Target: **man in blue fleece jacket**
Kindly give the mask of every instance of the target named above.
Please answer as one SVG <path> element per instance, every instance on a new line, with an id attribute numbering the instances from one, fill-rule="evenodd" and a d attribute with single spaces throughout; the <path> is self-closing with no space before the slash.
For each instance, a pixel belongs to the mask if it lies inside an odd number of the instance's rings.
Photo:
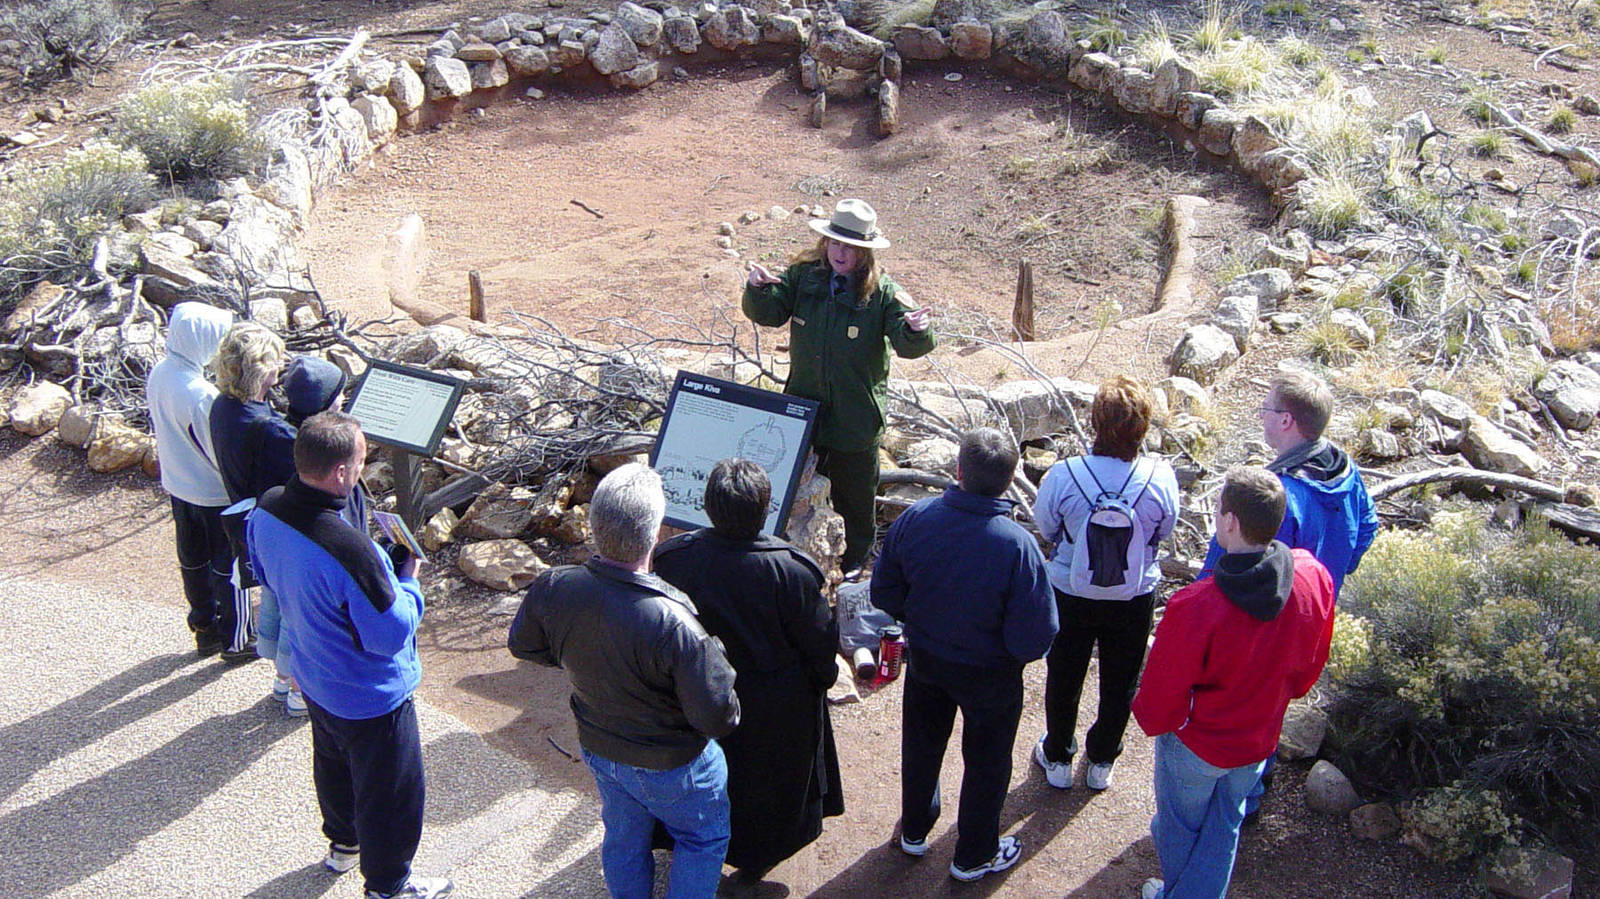
<path id="1" fill-rule="evenodd" d="M 1057 608 L 1042 554 L 1034 538 L 1009 516 L 1014 503 L 1001 497 L 1011 482 L 1019 454 L 1009 435 L 984 427 L 963 435 L 958 456 L 958 487 L 912 506 L 891 525 L 871 581 L 872 603 L 906 624 L 909 656 L 903 703 L 901 849 L 914 857 L 926 854 L 928 835 L 940 814 L 939 771 L 958 707 L 965 723 L 962 750 L 964 769 L 957 824 L 958 839 L 949 873 L 967 882 L 1010 867 L 1020 859 L 1021 846 L 1014 837 L 999 837 L 999 820 L 1012 768 L 1012 750 L 1022 708 L 1024 665 L 1046 655 L 1058 630 Z"/>
<path id="2" fill-rule="evenodd" d="M 414 557 L 406 556 L 396 569 L 388 554 L 339 516 L 363 471 L 367 443 L 355 417 L 331 410 L 305 420 L 294 441 L 295 476 L 285 485 L 267 490 L 247 522 L 246 541 L 259 580 L 279 598 L 292 674 L 304 694 L 310 714 L 314 754 L 313 776 L 330 850 L 323 864 L 340 874 L 360 862 L 368 899 L 434 899 L 452 891 L 449 879 L 414 877 L 409 869 L 421 835 L 425 792 L 421 747 L 412 694 L 421 679 L 415 637 L 424 609 Z"/>
<path id="3" fill-rule="evenodd" d="M 1306 549 L 1329 570 L 1337 597 L 1346 575 L 1354 571 L 1376 535 L 1378 524 L 1374 506 L 1356 465 L 1344 451 L 1322 437 L 1333 410 L 1332 392 L 1321 380 L 1301 370 L 1288 370 L 1274 376 L 1260 411 L 1264 440 L 1279 455 L 1265 467 L 1279 476 L 1286 493 L 1287 509 L 1275 539 L 1292 548 Z M 1210 575 L 1223 551 L 1213 536 L 1200 577 Z"/>

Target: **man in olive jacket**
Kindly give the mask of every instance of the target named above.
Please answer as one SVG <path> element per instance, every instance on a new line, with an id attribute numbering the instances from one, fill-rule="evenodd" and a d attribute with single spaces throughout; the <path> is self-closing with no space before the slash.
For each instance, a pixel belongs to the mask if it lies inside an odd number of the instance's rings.
<path id="1" fill-rule="evenodd" d="M 509 650 L 518 658 L 566 669 L 573 685 L 571 700 L 584 759 L 595 778 L 602 800 L 602 866 L 610 894 L 621 899 L 649 899 L 653 881 L 652 833 L 658 819 L 676 842 L 669 895 L 712 896 L 716 890 L 731 832 L 725 757 L 715 738 L 729 734 L 740 722 L 740 706 L 734 691 L 735 674 L 719 642 L 700 626 L 689 598 L 647 570 L 666 505 L 659 476 L 641 463 L 617 468 L 599 483 L 590 507 L 590 520 L 598 555 L 583 566 L 564 566 L 546 571 L 532 585 L 509 631 Z"/>
<path id="2" fill-rule="evenodd" d="M 936 343 L 927 308 L 912 307 L 909 295 L 878 268 L 873 251 L 890 245 L 877 229 L 875 212 L 862 200 L 842 200 L 830 220 L 812 220 L 809 225 L 823 237 L 816 247 L 801 254 L 779 277 L 758 264 L 752 267 L 740 304 L 744 315 L 756 324 L 773 327 L 789 324 L 791 370 L 784 392 L 820 402 L 813 445 L 819 457 L 818 470 L 832 480 L 832 505 L 845 521 L 847 545 L 841 565 L 848 571 L 864 562 L 875 537 L 875 499 L 878 476 L 878 447 L 883 437 L 890 348 L 902 358 L 917 358 L 934 350 Z"/>

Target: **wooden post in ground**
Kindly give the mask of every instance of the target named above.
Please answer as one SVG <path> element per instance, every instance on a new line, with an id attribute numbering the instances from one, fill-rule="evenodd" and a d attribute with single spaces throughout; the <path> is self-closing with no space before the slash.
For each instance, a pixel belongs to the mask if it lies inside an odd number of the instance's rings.
<path id="1" fill-rule="evenodd" d="M 482 322 L 487 322 L 487 307 L 480 273 L 474 270 L 468 272 L 469 286 L 469 316 L 473 321 Z"/>
<path id="2" fill-rule="evenodd" d="M 1033 281 L 1031 263 L 1022 259 L 1019 263 L 1017 286 L 1013 312 L 1013 324 L 1018 340 L 1027 342 L 1035 340 L 1033 290 Z"/>

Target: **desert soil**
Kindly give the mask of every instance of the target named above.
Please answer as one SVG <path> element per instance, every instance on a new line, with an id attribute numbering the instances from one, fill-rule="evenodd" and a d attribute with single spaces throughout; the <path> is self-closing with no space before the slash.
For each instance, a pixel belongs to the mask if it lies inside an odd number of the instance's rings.
<path id="1" fill-rule="evenodd" d="M 864 196 L 876 205 L 896 246 L 883 255 L 888 270 L 951 331 L 988 334 L 1008 323 L 1017 258 L 1034 260 L 1042 318 L 1055 337 L 1032 354 L 1045 370 L 1092 380 L 1118 370 L 1153 375 L 1189 314 L 1208 307 L 1211 276 L 1248 248 L 1248 232 L 1271 227 L 1273 211 L 1258 193 L 1234 174 L 1201 164 L 1163 137 L 1068 96 L 956 66 L 913 70 L 905 79 L 901 134 L 874 139 L 866 104 L 836 103 L 821 131 L 805 127 L 805 101 L 790 73 L 761 65 L 702 70 L 633 95 L 570 95 L 553 89 L 544 100 L 510 102 L 394 143 L 323 197 L 303 243 L 325 296 L 353 313 L 389 311 L 378 268 L 383 238 L 407 212 L 423 216 L 432 252 L 421 289 L 425 299 L 464 311 L 466 272 L 482 272 L 494 311 L 539 314 L 579 332 L 608 316 L 641 317 L 660 309 L 698 321 L 733 307 L 746 260 L 780 261 L 811 240 L 800 216 L 736 226 L 737 261 L 715 247 L 718 223 L 752 212 Z M 833 712 L 845 770 L 846 816 L 829 821 L 823 837 L 750 892 L 761 896 L 903 894 L 1128 896 L 1157 868 L 1150 842 L 1150 744 L 1135 728 L 1108 793 L 1054 792 L 1027 758 L 1042 725 L 1043 666 L 1031 666 L 1003 825 L 1026 844 L 1024 863 L 1007 874 L 962 887 L 945 876 L 960 761 L 947 757 L 945 814 L 928 860 L 913 862 L 889 844 L 897 814 L 899 684 L 891 684 Z M 142 476 L 89 474 L 78 451 L 6 432 L 0 448 L 0 572 L 139 596 L 170 621 L 174 648 L 186 642 L 165 495 Z M 421 636 L 425 698 L 462 719 L 497 747 L 535 765 L 554 785 L 593 791 L 586 772 L 562 753 L 577 749 L 561 673 L 516 663 L 503 649 L 513 598 L 471 585 L 455 574 L 448 551 L 426 577 L 431 609 Z M 1432 866 L 1398 844 L 1359 842 L 1341 821 L 1308 813 L 1299 792 L 1306 768 L 1291 763 L 1241 844 L 1234 896 L 1476 896 L 1469 874 Z M 1358 78 L 1395 109 L 1427 108 L 1447 128 L 1464 129 L 1451 64 L 1501 71 L 1532 110 L 1548 102 L 1542 83 L 1595 92 L 1595 74 L 1529 68 L 1536 54 L 1475 29 L 1446 24 L 1410 5 L 1357 4 L 1338 11 L 1400 62 Z M 324 3 L 166 0 L 152 21 L 159 37 L 196 31 L 205 51 L 290 30 L 336 32 L 368 22 L 389 45 L 414 39 L 403 32 L 504 10 L 495 3 Z M 1198 235 L 1202 276 L 1196 307 L 1145 317 L 1157 274 L 1156 211 L 1175 192 L 1210 198 Z M 85 121 L 61 126 L 93 131 L 93 113 L 132 83 L 126 67 L 82 91 Z M 952 343 L 941 362 L 982 383 L 1017 374 Z M 1501 166 L 1526 183 L 1551 169 L 1525 154 Z M 1450 45 L 1448 66 L 1413 64 L 1422 45 Z M 1120 303 L 1119 323 L 1097 339 L 1092 324 L 1106 302 Z M 1319 35 L 1335 62 L 1357 37 Z M 1260 367 L 1241 367 L 1237 385 L 1246 393 Z M 1093 682 L 1085 690 L 1084 718 L 1092 717 Z M 20 119 L 32 102 L 10 105 Z"/>

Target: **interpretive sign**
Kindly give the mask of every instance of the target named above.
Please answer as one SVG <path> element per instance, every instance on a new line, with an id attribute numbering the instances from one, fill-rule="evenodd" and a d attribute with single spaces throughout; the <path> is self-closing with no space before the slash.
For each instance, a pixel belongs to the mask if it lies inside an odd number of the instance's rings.
<path id="1" fill-rule="evenodd" d="M 391 447 L 430 457 L 435 453 L 445 430 L 453 415 L 465 386 L 461 380 L 424 369 L 378 360 L 368 360 L 369 367 L 356 387 L 348 411 L 359 420 L 363 431 L 370 440 Z"/>
<path id="2" fill-rule="evenodd" d="M 667 502 L 666 523 L 683 529 L 709 526 L 703 503 L 704 486 L 715 463 L 734 456 L 758 463 L 767 473 L 773 486 L 764 533 L 782 534 L 810 445 L 818 402 L 680 370 L 668 399 L 667 410 L 649 461 L 662 478 Z"/>

